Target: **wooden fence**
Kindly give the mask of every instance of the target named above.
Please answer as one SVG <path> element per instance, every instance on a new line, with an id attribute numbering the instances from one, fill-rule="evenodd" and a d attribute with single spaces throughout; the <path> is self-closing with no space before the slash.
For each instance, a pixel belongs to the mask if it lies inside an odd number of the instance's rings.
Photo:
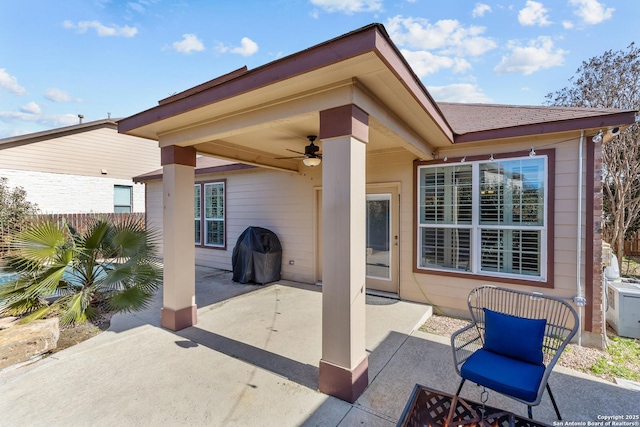
<path id="1" fill-rule="evenodd" d="M 640 255 L 640 233 L 636 233 L 634 236 L 626 241 L 624 245 L 624 254 L 628 256 L 636 256 Z"/>
<path id="2" fill-rule="evenodd" d="M 31 220 L 36 220 L 65 221 L 71 227 L 81 233 L 85 231 L 90 223 L 97 218 L 106 218 L 117 224 L 129 221 L 137 221 L 140 225 L 145 226 L 145 213 L 72 213 L 68 214 L 39 214 L 32 217 Z M 8 230 L 0 229 L 0 266 L 1 264 L 1 258 L 6 254 L 9 247 L 10 234 L 16 230 Z"/>
<path id="3" fill-rule="evenodd" d="M 114 223 L 118 224 L 132 220 L 137 222 L 141 225 L 145 226 L 145 213 L 83 213 L 61 214 L 40 214 L 35 216 L 35 219 L 40 220 L 45 220 L 57 222 L 60 221 L 64 221 L 71 227 L 81 233 L 85 231 L 90 223 L 97 218 L 104 218 L 108 219 Z"/>

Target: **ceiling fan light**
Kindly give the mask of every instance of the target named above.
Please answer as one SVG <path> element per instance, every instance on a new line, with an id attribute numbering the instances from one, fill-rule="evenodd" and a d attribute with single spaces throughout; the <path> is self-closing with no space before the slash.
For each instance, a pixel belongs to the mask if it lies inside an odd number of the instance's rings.
<path id="1" fill-rule="evenodd" d="M 321 161 L 321 159 L 316 157 L 308 157 L 303 159 L 303 162 L 305 166 L 314 167 L 320 165 Z"/>

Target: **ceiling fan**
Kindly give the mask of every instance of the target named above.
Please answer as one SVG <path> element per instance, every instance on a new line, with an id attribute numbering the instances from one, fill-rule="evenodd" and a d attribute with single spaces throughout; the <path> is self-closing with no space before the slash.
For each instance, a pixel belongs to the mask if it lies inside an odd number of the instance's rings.
<path id="1" fill-rule="evenodd" d="M 309 140 L 310 144 L 306 146 L 304 153 L 295 150 L 287 149 L 287 150 L 300 155 L 301 156 L 286 157 L 276 158 L 279 159 L 303 159 L 303 163 L 307 166 L 311 166 L 311 167 L 319 165 L 321 162 L 322 156 L 319 152 L 320 148 L 313 143 L 317 139 L 317 135 L 308 135 L 307 138 Z"/>

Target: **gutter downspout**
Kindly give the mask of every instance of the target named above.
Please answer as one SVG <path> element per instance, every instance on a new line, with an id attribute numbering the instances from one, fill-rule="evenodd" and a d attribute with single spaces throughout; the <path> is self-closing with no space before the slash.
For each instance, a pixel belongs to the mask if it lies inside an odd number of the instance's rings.
<path id="1" fill-rule="evenodd" d="M 573 299 L 578 308 L 579 320 L 578 341 L 578 345 L 581 346 L 582 338 L 582 308 L 585 304 L 586 300 L 583 295 L 581 276 L 582 270 L 581 266 L 582 262 L 582 209 L 583 187 L 583 154 L 584 130 L 582 130 L 580 135 L 579 148 L 578 181 L 578 207 L 577 230 L 577 265 L 576 269 L 577 277 L 577 296 Z"/>

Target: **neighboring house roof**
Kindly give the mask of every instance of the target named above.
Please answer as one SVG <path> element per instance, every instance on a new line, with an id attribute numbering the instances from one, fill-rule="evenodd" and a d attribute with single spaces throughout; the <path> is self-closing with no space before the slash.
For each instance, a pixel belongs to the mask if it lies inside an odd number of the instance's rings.
<path id="1" fill-rule="evenodd" d="M 103 119 L 70 126 L 62 127 L 44 131 L 26 134 L 8 138 L 0 139 L 0 149 L 7 148 L 11 146 L 22 145 L 77 133 L 99 128 L 111 128 L 117 131 L 117 123 L 119 119 Z"/>
<path id="2" fill-rule="evenodd" d="M 450 103 L 442 102 L 437 104 L 456 134 L 455 143 L 539 134 L 611 126 L 615 126 L 621 123 L 628 123 L 635 114 L 634 110 L 548 106 L 527 106 L 507 105 Z"/>
<path id="3" fill-rule="evenodd" d="M 203 156 L 197 157 L 196 161 L 195 174 L 198 175 L 211 173 L 249 169 L 256 167 L 254 166 L 248 165 L 221 159 Z M 157 170 L 140 175 L 133 178 L 134 182 L 144 182 L 152 180 L 162 179 L 163 173 L 163 169 L 159 169 Z"/>

